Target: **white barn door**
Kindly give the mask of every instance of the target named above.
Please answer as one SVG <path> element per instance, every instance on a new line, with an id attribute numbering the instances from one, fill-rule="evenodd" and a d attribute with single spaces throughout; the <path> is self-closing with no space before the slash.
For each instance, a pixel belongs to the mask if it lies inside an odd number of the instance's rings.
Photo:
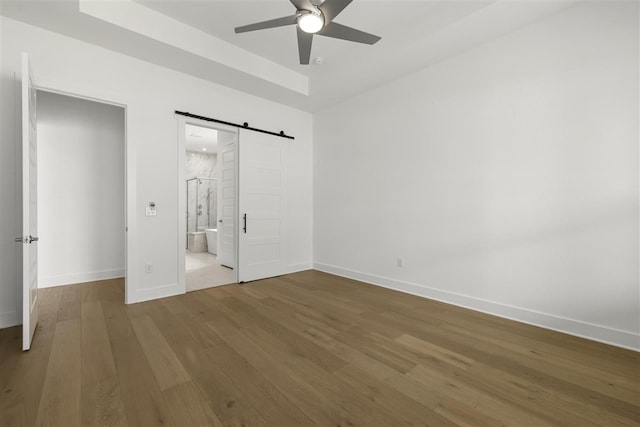
<path id="1" fill-rule="evenodd" d="M 284 152 L 287 142 L 281 138 L 253 131 L 239 130 L 239 210 L 238 214 L 239 240 L 238 279 L 241 283 L 286 274 L 286 262 L 284 200 Z"/>

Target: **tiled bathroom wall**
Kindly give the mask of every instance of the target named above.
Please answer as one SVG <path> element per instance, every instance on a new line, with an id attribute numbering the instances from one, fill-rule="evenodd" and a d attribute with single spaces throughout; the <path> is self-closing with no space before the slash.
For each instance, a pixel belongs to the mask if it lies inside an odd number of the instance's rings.
<path id="1" fill-rule="evenodd" d="M 187 181 L 187 232 L 202 231 L 207 228 L 216 228 L 217 218 L 217 186 L 216 181 L 204 180 Z M 192 178 L 217 178 L 217 154 L 212 154 L 197 152 L 187 152 L 185 162 L 185 178 L 188 180 Z M 196 231 L 196 218 L 198 228 Z"/>

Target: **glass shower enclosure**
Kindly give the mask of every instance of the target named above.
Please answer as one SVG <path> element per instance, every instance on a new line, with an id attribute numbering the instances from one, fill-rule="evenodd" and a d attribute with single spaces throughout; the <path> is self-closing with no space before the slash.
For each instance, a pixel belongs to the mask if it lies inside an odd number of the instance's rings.
<path id="1" fill-rule="evenodd" d="M 196 177 L 186 180 L 187 192 L 187 233 L 202 232 L 209 228 L 216 228 L 217 218 L 217 178 Z"/>

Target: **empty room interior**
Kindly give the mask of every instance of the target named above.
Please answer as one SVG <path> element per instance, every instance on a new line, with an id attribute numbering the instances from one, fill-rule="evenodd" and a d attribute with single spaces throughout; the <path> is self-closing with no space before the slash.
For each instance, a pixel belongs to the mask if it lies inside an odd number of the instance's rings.
<path id="1" fill-rule="evenodd" d="M 0 0 L 0 426 L 375 426 L 640 426 L 640 3 L 636 0 Z"/>

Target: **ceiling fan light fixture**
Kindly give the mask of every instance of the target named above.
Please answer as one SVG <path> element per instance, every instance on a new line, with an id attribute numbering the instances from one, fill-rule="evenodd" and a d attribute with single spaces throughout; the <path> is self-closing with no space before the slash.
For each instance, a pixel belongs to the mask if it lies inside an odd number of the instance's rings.
<path id="1" fill-rule="evenodd" d="M 377 43 L 382 38 L 333 21 L 354 0 L 288 0 L 296 9 L 295 14 L 234 28 L 235 34 L 293 25 L 297 25 L 296 32 L 300 65 L 309 65 L 313 38 L 316 34 L 326 37 L 370 45 Z"/>
<path id="2" fill-rule="evenodd" d="M 309 12 L 304 14 L 298 18 L 298 25 L 301 30 L 307 33 L 314 34 L 320 31 L 324 26 L 324 19 L 320 13 Z"/>

